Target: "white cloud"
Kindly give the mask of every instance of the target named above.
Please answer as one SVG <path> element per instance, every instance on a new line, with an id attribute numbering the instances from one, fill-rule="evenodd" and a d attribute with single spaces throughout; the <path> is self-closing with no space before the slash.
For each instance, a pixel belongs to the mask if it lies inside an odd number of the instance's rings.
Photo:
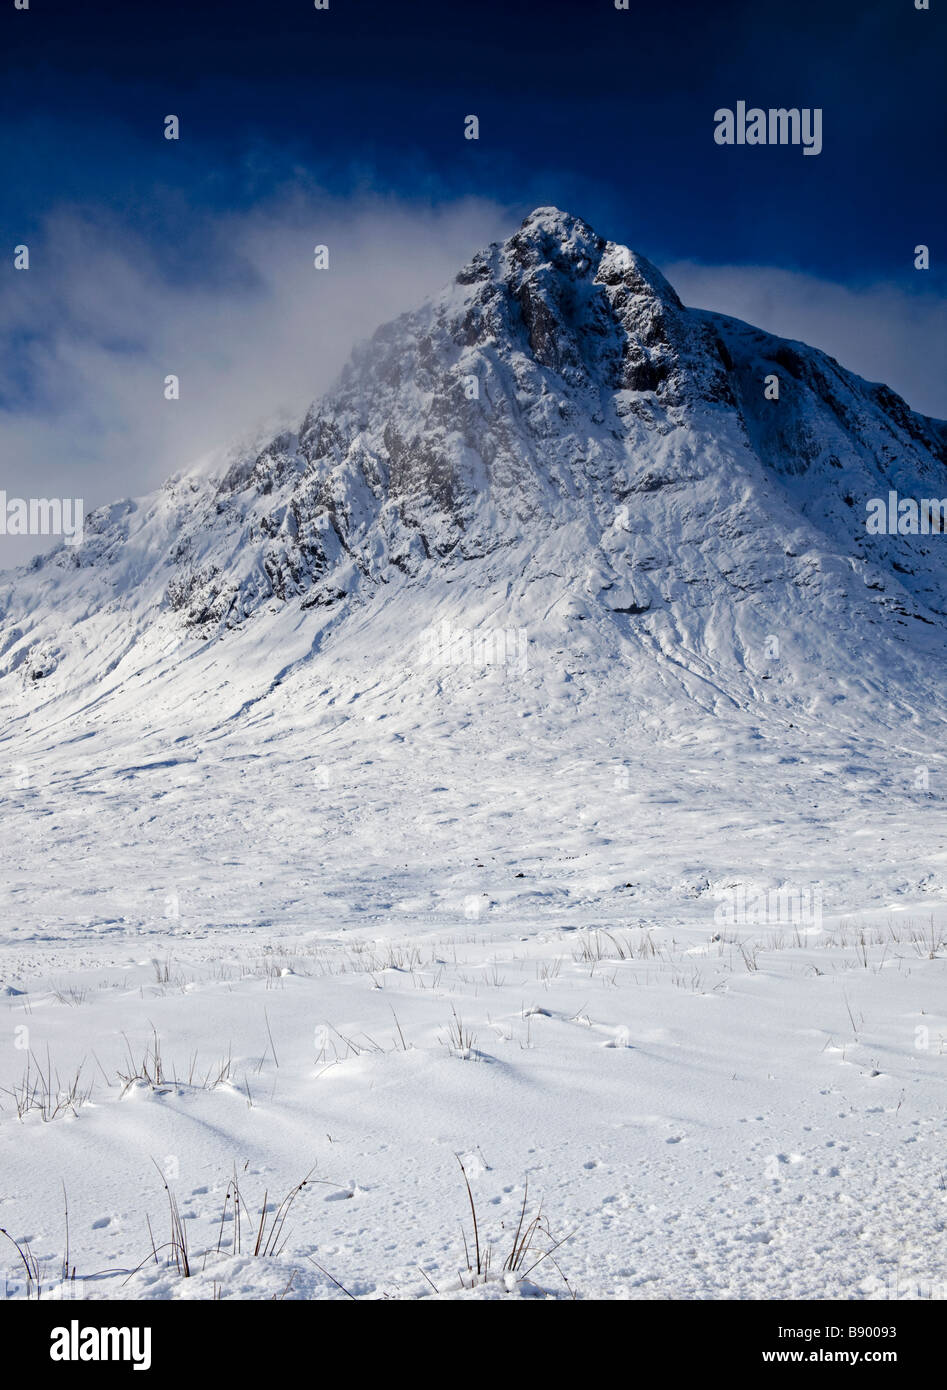
<path id="1" fill-rule="evenodd" d="M 209 453 L 283 424 L 298 424 L 308 404 L 330 386 L 355 343 L 447 282 L 478 247 L 509 232 L 513 221 L 505 209 L 479 198 L 433 208 L 372 197 L 343 201 L 299 190 L 247 212 L 222 215 L 202 223 L 197 247 L 205 259 L 188 284 L 171 278 L 151 249 L 107 213 L 65 209 L 49 219 L 31 252 L 31 268 L 8 278 L 0 319 L 21 357 L 10 379 L 29 384 L 21 400 L 9 395 L 0 417 L 0 487 L 11 496 L 83 497 L 87 509 L 120 497 L 140 495 Z M 2 565 L 20 564 L 49 541 L 4 538 Z M 169 373 L 180 377 L 180 401 L 164 400 L 164 379 Z M 320 243 L 330 247 L 329 271 L 313 268 L 313 248 Z"/>

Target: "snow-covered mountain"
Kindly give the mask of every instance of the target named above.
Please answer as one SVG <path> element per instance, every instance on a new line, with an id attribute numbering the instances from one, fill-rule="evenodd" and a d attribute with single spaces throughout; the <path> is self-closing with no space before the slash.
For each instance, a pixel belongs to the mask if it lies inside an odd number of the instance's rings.
<path id="1" fill-rule="evenodd" d="M 17 735 L 70 717 L 120 719 L 160 703 L 200 727 L 239 715 L 295 675 L 316 698 L 332 672 L 361 661 L 374 687 L 432 683 L 420 653 L 429 630 L 525 632 L 533 682 L 570 682 L 576 699 L 608 683 L 662 715 L 678 699 L 716 712 L 778 706 L 804 717 L 848 701 L 883 722 L 939 712 L 947 615 L 947 536 L 869 536 L 865 504 L 893 489 L 911 498 L 947 496 L 947 424 L 920 416 L 885 386 L 866 383 L 819 350 L 783 340 L 721 315 L 686 308 L 653 264 L 561 211 L 541 207 L 510 238 L 477 254 L 437 297 L 379 330 L 346 366 L 334 391 L 309 409 L 297 432 L 281 434 L 256 455 L 232 457 L 216 477 L 180 474 L 151 496 L 102 508 L 87 517 L 84 540 L 5 577 L 0 592 L 0 707 Z M 777 376 L 779 400 L 768 399 L 763 383 Z"/>
<path id="2" fill-rule="evenodd" d="M 5 1227 L 43 1273 L 77 1263 L 68 1298 L 329 1297 L 934 1298 L 944 1295 L 943 1093 L 947 911 L 945 668 L 947 536 L 870 536 L 865 525 L 869 498 L 946 496 L 945 429 L 813 349 L 683 305 L 653 265 L 558 211 L 540 208 L 509 241 L 478 254 L 441 295 L 377 333 L 293 434 L 89 517 L 84 541 L 3 578 L 0 597 L 0 1003 L 17 1046 L 0 1049 L 0 1141 Z M 285 1252 L 256 1259 L 227 1217 L 237 1171 L 245 1204 L 317 1175 L 292 1209 Z M 528 1280 L 503 1271 L 504 1252 L 536 1203 L 549 1224 Z M 172 1189 L 188 1228 L 192 1279 L 150 1234 Z M 489 1280 L 463 1270 L 468 1174 L 484 1240 L 497 1251 Z M 65 1192 L 74 1253 L 61 1255 Z"/>

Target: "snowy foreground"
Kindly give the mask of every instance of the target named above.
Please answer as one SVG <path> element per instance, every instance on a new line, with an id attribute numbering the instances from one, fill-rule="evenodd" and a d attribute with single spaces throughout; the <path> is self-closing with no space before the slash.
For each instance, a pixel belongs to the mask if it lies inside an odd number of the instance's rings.
<path id="1" fill-rule="evenodd" d="M 467 1298 L 525 1296 L 636 1298 L 943 1298 L 947 1169 L 944 1159 L 947 939 L 940 846 L 925 837 L 933 799 L 908 787 L 901 768 L 818 743 L 814 725 L 790 745 L 723 737 L 719 720 L 677 745 L 638 737 L 619 750 L 596 746 L 592 717 L 577 757 L 548 741 L 541 714 L 513 750 L 490 731 L 490 699 L 470 722 L 444 697 L 442 727 L 377 703 L 328 727 L 275 731 L 262 758 L 259 727 L 185 746 L 180 760 L 75 752 L 68 772 L 35 752 L 26 786 L 9 794 L 2 853 L 11 870 L 0 969 L 6 1047 L 0 1053 L 0 1223 L 36 1263 L 44 1296 L 62 1296 L 66 1191 L 75 1298 Z M 824 915 L 786 924 L 720 921 L 727 884 L 757 892 L 786 883 L 819 884 Z M 4 1241 L 11 1295 L 36 1294 L 12 1245 Z M 190 1277 L 183 1277 L 163 1174 L 186 1230 Z M 480 1279 L 461 1155 L 469 1179 L 488 1276 Z M 504 1272 L 526 1200 L 517 1270 Z M 309 1174 L 280 1226 L 280 1201 Z M 232 1216 L 235 1173 L 242 1201 L 239 1234 Z"/>

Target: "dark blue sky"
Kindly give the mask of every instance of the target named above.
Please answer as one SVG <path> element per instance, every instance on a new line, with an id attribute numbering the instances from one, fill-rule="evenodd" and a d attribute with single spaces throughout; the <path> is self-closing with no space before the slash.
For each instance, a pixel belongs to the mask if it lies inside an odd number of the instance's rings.
<path id="1" fill-rule="evenodd" d="M 188 274 L 188 234 L 201 210 L 248 207 L 303 166 L 325 187 L 340 193 L 359 187 L 437 200 L 474 192 L 523 207 L 558 203 L 655 258 L 779 264 L 842 280 L 881 277 L 923 294 L 940 282 L 937 248 L 930 277 L 914 274 L 910 254 L 917 242 L 936 243 L 944 222 L 944 3 L 919 13 L 911 0 L 792 0 L 792 4 L 639 3 L 617 13 L 612 0 L 331 0 L 329 12 L 316 12 L 309 0 L 169 0 L 145 5 L 138 0 L 31 0 L 30 11 L 19 11 L 3 5 L 0 101 L 4 134 L 0 220 L 13 240 L 27 239 L 45 212 L 62 201 L 103 203 L 163 243 Z M 751 104 L 823 108 L 824 150 L 805 158 L 799 148 L 721 148 L 713 142 L 713 111 L 742 99 Z M 160 138 L 165 113 L 180 114 L 183 138 L 177 146 Z M 480 142 L 462 140 L 462 118 L 473 111 L 481 118 Z"/>

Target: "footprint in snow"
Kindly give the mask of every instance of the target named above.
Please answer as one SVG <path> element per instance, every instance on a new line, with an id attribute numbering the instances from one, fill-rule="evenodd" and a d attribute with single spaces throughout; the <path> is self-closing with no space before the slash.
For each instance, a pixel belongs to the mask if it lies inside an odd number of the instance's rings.
<path id="1" fill-rule="evenodd" d="M 354 1182 L 346 1189 L 340 1189 L 332 1192 L 325 1195 L 324 1201 L 336 1201 L 352 1199 L 360 1190 Z"/>

